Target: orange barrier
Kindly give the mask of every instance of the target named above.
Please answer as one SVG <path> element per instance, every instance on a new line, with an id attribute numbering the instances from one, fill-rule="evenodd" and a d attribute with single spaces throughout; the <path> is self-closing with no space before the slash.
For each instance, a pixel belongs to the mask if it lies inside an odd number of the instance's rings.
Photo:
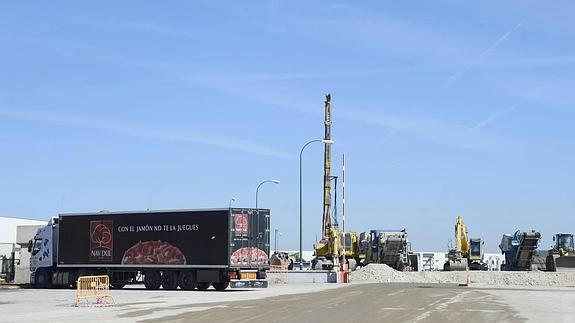
<path id="1" fill-rule="evenodd" d="M 340 272 L 340 282 L 343 283 L 349 283 L 350 274 L 349 271 L 349 265 L 346 263 L 342 265 L 342 269 Z"/>

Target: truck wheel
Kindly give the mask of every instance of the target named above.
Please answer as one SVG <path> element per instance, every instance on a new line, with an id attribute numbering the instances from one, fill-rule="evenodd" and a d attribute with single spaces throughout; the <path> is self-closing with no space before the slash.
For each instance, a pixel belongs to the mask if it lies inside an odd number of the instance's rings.
<path id="1" fill-rule="evenodd" d="M 112 283 L 114 284 L 110 284 L 110 288 L 115 289 L 121 289 L 127 284 L 123 283 Z"/>
<path id="2" fill-rule="evenodd" d="M 210 287 L 210 283 L 207 283 L 204 282 L 200 283 L 196 283 L 196 288 L 201 291 L 205 291 Z"/>
<path id="3" fill-rule="evenodd" d="M 556 272 L 555 260 L 553 256 L 554 255 L 548 255 L 546 258 L 546 271 Z"/>
<path id="4" fill-rule="evenodd" d="M 50 288 L 51 286 L 51 275 L 50 271 L 43 269 L 39 269 L 36 273 L 35 277 L 35 281 L 39 288 Z"/>
<path id="5" fill-rule="evenodd" d="M 195 287 L 195 273 L 192 271 L 186 271 L 181 274 L 180 279 L 180 287 L 184 290 L 193 290 Z"/>
<path id="6" fill-rule="evenodd" d="M 161 279 L 162 278 L 161 282 L 163 289 L 170 290 L 176 290 L 178 286 L 179 280 L 178 273 L 174 271 L 163 271 L 162 275 Z"/>
<path id="7" fill-rule="evenodd" d="M 220 282 L 218 283 L 212 283 L 213 287 L 218 291 L 223 291 L 229 286 L 229 282 Z"/>
<path id="8" fill-rule="evenodd" d="M 73 272 L 69 272 L 69 281 L 68 279 L 69 286 L 70 288 L 75 289 L 77 288 L 77 280 L 79 276 L 77 271 L 71 271 Z"/>
<path id="9" fill-rule="evenodd" d="M 159 288 L 161 284 L 161 277 L 159 272 L 157 271 L 149 271 L 145 273 L 144 280 L 144 284 L 146 289 L 155 290 L 159 289 Z"/>

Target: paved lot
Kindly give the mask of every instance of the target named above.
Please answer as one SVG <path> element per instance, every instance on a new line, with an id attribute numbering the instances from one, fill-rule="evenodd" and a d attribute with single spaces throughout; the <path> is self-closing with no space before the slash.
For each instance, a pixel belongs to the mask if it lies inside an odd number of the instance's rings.
<path id="1" fill-rule="evenodd" d="M 289 322 L 379 322 L 383 321 L 406 322 L 482 322 L 489 321 L 514 322 L 550 320 L 556 322 L 574 321 L 575 315 L 575 289 L 562 288 L 544 289 L 525 288 L 519 289 L 504 289 L 473 287 L 460 287 L 452 285 L 394 284 L 355 284 L 340 288 L 335 284 L 302 284 L 298 285 L 274 285 L 264 290 L 230 290 L 225 292 L 151 291 L 136 289 L 112 291 L 117 304 L 110 307 L 73 307 L 76 293 L 72 290 L 0 290 L 0 322 L 64 321 L 104 322 L 109 321 L 154 321 L 187 322 L 191 321 L 238 322 L 268 322 L 272 321 Z"/>

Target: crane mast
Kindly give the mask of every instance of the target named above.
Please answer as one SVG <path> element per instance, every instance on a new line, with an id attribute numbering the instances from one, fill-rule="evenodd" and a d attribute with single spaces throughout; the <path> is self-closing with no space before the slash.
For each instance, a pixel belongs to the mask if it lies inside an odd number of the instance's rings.
<path id="1" fill-rule="evenodd" d="M 329 143 L 325 143 L 324 158 L 324 185 L 323 208 L 323 220 L 322 235 L 324 239 L 329 239 L 332 223 L 330 214 L 331 200 L 331 180 L 330 176 L 331 168 L 331 146 Z M 325 102 L 324 125 L 325 129 L 324 140 L 331 140 L 331 95 L 327 93 Z"/>

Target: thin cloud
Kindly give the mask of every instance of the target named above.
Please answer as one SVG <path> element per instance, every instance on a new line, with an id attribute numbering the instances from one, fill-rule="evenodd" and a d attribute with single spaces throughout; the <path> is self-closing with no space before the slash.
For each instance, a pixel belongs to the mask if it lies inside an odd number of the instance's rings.
<path id="1" fill-rule="evenodd" d="M 462 149 L 491 150 L 503 150 L 522 148 L 523 144 L 510 138 L 480 133 L 469 132 L 469 126 L 460 125 L 448 123 L 438 119 L 431 118 L 382 113 L 377 111 L 370 111 L 359 108 L 348 108 L 343 105 L 338 105 L 337 112 L 337 118 L 362 124 L 383 127 L 397 130 L 389 140 L 399 133 L 407 135 L 412 135 L 422 139 Z M 284 94 L 279 94 L 272 88 L 262 91 L 262 84 L 256 82 L 253 88 L 247 80 L 243 82 L 232 81 L 228 79 L 208 78 L 193 76 L 186 76 L 179 79 L 193 85 L 214 89 L 223 93 L 270 106 L 311 114 L 322 115 L 321 104 L 313 104 L 308 101 L 296 101 L 290 98 L 297 96 L 288 96 Z"/>
<path id="2" fill-rule="evenodd" d="M 523 26 L 528 17 L 525 18 L 501 36 L 490 46 L 480 54 L 478 58 L 473 61 L 460 70 L 453 74 L 448 78 L 447 85 L 447 89 L 451 88 L 462 76 L 485 58 L 489 53 L 495 49 L 506 39 L 513 33 Z"/>
<path id="3" fill-rule="evenodd" d="M 496 112 L 469 129 L 468 133 L 474 132 L 479 130 L 498 119 L 499 118 L 504 115 L 514 110 L 520 106 L 522 104 L 516 103 L 506 108 Z"/>
<path id="4" fill-rule="evenodd" d="M 271 157 L 293 159 L 293 155 L 262 145 L 248 141 L 235 138 L 230 138 L 212 134 L 204 133 L 176 132 L 159 129 L 143 125 L 132 124 L 77 116 L 63 115 L 34 110 L 0 108 L 0 115 L 11 118 L 36 121 L 46 123 L 77 127 L 106 131 L 124 134 L 141 137 L 145 137 L 163 140 L 207 145 L 254 154 Z"/>

